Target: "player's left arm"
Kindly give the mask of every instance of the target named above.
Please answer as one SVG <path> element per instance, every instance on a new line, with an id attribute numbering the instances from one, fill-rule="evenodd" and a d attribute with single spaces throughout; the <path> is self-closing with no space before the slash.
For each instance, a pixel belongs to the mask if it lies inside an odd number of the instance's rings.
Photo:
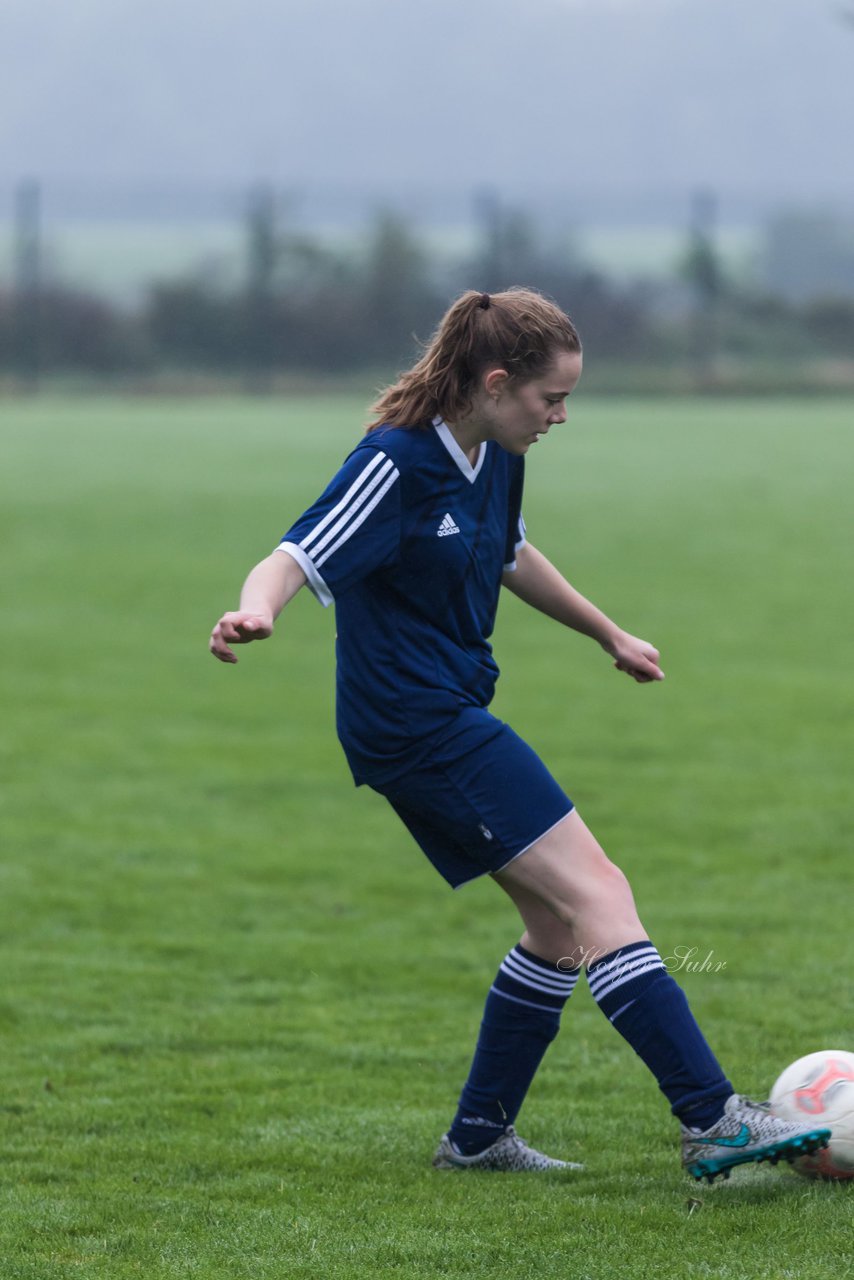
<path id="1" fill-rule="evenodd" d="M 615 667 L 642 683 L 661 680 L 665 677 L 659 665 L 659 652 L 653 645 L 623 630 L 573 587 L 542 553 L 527 542 L 516 551 L 516 568 L 504 572 L 502 584 L 525 603 L 566 626 L 595 640 L 614 660 Z"/>

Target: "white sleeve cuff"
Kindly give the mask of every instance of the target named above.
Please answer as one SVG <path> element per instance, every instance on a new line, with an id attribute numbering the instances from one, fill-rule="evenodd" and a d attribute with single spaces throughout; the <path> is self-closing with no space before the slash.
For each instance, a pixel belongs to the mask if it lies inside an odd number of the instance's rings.
<path id="1" fill-rule="evenodd" d="M 334 598 L 329 588 L 312 561 L 305 551 L 296 544 L 288 542 L 282 542 L 274 549 L 290 555 L 299 565 L 306 575 L 307 585 L 323 607 L 327 607 L 334 602 Z"/>
<path id="2" fill-rule="evenodd" d="M 524 521 L 520 515 L 519 522 L 519 537 L 514 546 L 514 552 L 518 553 L 519 550 L 526 545 L 526 527 Z M 511 561 L 503 566 L 504 570 L 508 572 L 516 570 L 516 558 Z"/>

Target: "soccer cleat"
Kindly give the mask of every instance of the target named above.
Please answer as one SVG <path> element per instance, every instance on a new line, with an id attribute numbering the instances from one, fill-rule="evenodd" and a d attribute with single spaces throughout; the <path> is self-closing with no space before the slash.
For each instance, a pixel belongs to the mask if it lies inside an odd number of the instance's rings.
<path id="1" fill-rule="evenodd" d="M 582 1170 L 584 1165 L 551 1158 L 528 1146 L 517 1134 L 510 1124 L 499 1138 L 482 1152 L 468 1156 L 457 1153 L 447 1134 L 443 1136 L 432 1162 L 434 1167 L 441 1170 L 472 1168 L 491 1171 L 514 1172 L 544 1171 L 551 1169 Z"/>
<path id="2" fill-rule="evenodd" d="M 827 1146 L 830 1135 L 830 1129 L 805 1126 L 789 1122 L 772 1115 L 767 1103 L 758 1103 L 740 1095 L 733 1094 L 727 1100 L 722 1118 L 707 1130 L 696 1132 L 682 1125 L 682 1163 L 686 1170 L 698 1181 L 705 1177 L 710 1184 L 719 1173 L 728 1178 L 733 1167 L 744 1163 L 770 1161 L 773 1165 L 783 1158 L 789 1162 Z"/>

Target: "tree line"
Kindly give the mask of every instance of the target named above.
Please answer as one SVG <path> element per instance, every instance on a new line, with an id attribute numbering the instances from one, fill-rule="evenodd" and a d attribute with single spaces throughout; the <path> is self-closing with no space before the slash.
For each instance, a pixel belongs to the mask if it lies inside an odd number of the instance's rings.
<path id="1" fill-rule="evenodd" d="M 24 279 L 0 292 L 0 370 L 27 382 L 52 373 L 147 375 L 166 370 L 245 378 L 261 389 L 281 374 L 391 373 L 410 362 L 415 340 L 426 340 L 451 298 L 467 287 L 493 292 L 517 283 L 540 288 L 572 315 L 597 363 L 627 370 L 680 365 L 692 369 L 698 379 L 712 382 L 725 362 L 791 362 L 792 357 L 854 359 L 854 297 L 840 293 L 798 301 L 727 278 L 710 228 L 700 219 L 689 231 L 678 279 L 625 284 L 589 267 L 566 247 L 547 243 L 526 215 L 496 206 L 482 209 L 478 250 L 453 262 L 430 252 L 403 217 L 386 211 L 376 216 L 361 251 L 335 246 L 315 236 L 279 228 L 271 200 L 261 192 L 246 221 L 245 264 L 240 284 L 225 284 L 202 271 L 150 283 L 140 306 L 126 307 L 82 289 Z"/>

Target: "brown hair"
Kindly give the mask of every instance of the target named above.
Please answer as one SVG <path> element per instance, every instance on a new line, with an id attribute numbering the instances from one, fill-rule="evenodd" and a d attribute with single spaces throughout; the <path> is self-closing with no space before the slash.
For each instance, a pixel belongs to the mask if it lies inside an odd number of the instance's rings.
<path id="1" fill-rule="evenodd" d="M 525 381 L 537 376 L 551 363 L 558 351 L 580 352 L 580 338 L 570 319 L 556 304 L 532 289 L 516 288 L 495 294 L 467 291 L 448 309 L 419 361 L 392 386 L 385 390 L 370 411 L 378 417 L 367 427 L 368 432 L 383 424 L 412 427 L 428 425 L 437 414 L 452 423 L 470 410 L 479 375 L 490 366 L 502 366 L 514 379 Z"/>

